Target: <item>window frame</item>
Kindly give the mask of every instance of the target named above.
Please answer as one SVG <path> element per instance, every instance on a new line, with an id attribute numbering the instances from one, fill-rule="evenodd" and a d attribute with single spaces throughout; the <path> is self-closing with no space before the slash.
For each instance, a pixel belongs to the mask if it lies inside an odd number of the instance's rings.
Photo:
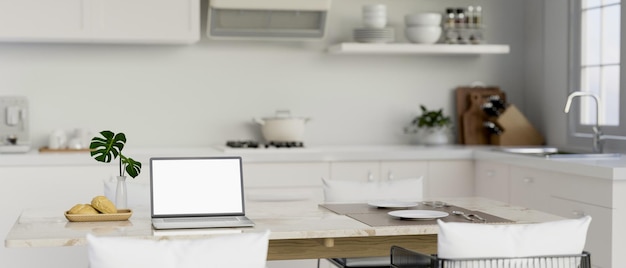
<path id="1" fill-rule="evenodd" d="M 581 52 L 582 46 L 581 41 L 581 33 L 582 13 L 581 4 L 582 0 L 569 0 L 569 42 L 570 46 L 569 53 L 568 87 L 567 94 L 577 91 L 581 88 Z M 622 0 L 620 4 L 620 71 L 619 85 L 620 97 L 619 103 L 620 108 L 619 115 L 619 122 L 617 126 L 608 126 L 600 125 L 601 129 L 608 139 L 622 140 L 626 140 L 626 67 L 625 63 L 626 53 L 626 13 L 625 2 Z M 592 125 L 580 125 L 581 101 L 587 99 L 577 98 L 573 102 L 570 112 L 567 116 L 568 120 L 568 132 L 567 146 L 586 148 L 591 148 L 591 139 L 593 135 Z M 626 149 L 626 144 L 612 144 L 611 148 L 605 146 L 605 150 L 610 152 L 612 148 L 620 149 Z M 594 102 L 589 98 L 592 103 Z"/>

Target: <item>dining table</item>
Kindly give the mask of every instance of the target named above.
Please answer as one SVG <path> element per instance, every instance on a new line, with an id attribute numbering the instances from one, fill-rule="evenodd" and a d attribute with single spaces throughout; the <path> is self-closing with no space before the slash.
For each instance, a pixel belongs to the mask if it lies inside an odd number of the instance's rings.
<path id="1" fill-rule="evenodd" d="M 480 197 L 465 197 L 461 198 L 437 198 L 444 206 L 432 206 L 432 202 L 415 202 L 417 206 L 393 207 L 381 207 L 366 203 L 346 203 L 324 204 L 308 201 L 246 201 L 246 216 L 255 223 L 254 227 L 165 230 L 155 230 L 152 225 L 149 208 L 132 208 L 132 215 L 128 220 L 116 221 L 72 222 L 65 217 L 65 210 L 58 208 L 32 208 L 24 209 L 5 238 L 5 247 L 13 248 L 60 247 L 86 246 L 86 234 L 101 236 L 124 237 L 147 239 L 179 239 L 202 238 L 233 233 L 257 232 L 271 230 L 268 249 L 268 260 L 283 260 L 373 256 L 388 256 L 392 245 L 397 245 L 428 254 L 434 254 L 437 250 L 437 220 L 461 222 L 476 224 L 522 224 L 543 222 L 562 219 L 558 216 Z M 415 211 L 439 211 L 438 216 L 423 218 L 406 218 L 395 216 L 400 210 Z M 462 215 L 451 213 L 453 210 L 478 215 L 478 218 L 467 219 Z"/>

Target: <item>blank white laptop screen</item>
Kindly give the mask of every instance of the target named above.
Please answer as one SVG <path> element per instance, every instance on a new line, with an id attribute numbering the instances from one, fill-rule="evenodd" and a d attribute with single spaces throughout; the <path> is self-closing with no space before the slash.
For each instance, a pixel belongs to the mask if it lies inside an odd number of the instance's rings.
<path id="1" fill-rule="evenodd" d="M 169 216 L 228 215 L 244 215 L 244 209 L 241 161 L 241 157 L 222 157 L 218 158 L 151 158 L 152 210 L 152 216 Z"/>

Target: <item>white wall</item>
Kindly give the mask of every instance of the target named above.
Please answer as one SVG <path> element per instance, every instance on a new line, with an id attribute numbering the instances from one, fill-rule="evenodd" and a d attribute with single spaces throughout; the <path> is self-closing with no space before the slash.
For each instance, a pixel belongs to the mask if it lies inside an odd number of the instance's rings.
<path id="1" fill-rule="evenodd" d="M 565 147 L 567 142 L 567 117 L 563 110 L 568 92 L 568 74 L 567 76 L 569 47 L 568 42 L 568 0 L 562 0 L 552 1 L 541 0 L 543 13 L 539 17 L 545 22 L 542 29 L 544 57 L 542 63 L 538 67 L 543 68 L 542 76 L 537 76 L 533 78 L 542 80 L 539 92 L 538 90 L 528 97 L 537 100 L 541 109 L 542 113 L 539 117 L 548 143 L 561 147 Z M 536 16 L 530 15 L 540 12 L 538 4 L 534 13 L 527 12 L 527 17 L 531 18 Z"/>
<path id="2" fill-rule="evenodd" d="M 107 129 L 126 132 L 131 147 L 162 146 L 205 146 L 224 143 L 228 139 L 260 139 L 259 127 L 250 123 L 253 117 L 271 116 L 276 109 L 290 109 L 294 115 L 313 118 L 307 126 L 305 144 L 395 144 L 408 142 L 400 131 L 419 111 L 419 103 L 434 108 L 444 108 L 449 115 L 454 115 L 453 94 L 455 88 L 479 80 L 491 85 L 499 85 L 518 106 L 524 108 L 523 44 L 523 19 L 524 1 L 454 1 L 404 0 L 382 1 L 358 0 L 335 0 L 333 4 L 328 37 L 323 41 L 307 43 L 291 42 L 215 41 L 203 37 L 199 43 L 187 46 L 35 44 L 0 44 L 0 95 L 19 94 L 30 98 L 31 134 L 35 147 L 47 145 L 47 135 L 57 128 L 69 129 L 82 127 L 97 131 Z M 444 11 L 445 7 L 478 4 L 483 6 L 488 29 L 486 35 L 489 42 L 511 44 L 511 54 L 474 56 L 430 56 L 332 55 L 325 52 L 327 45 L 351 40 L 351 30 L 360 25 L 360 6 L 364 3 L 382 2 L 388 5 L 391 26 L 395 28 L 398 41 L 403 42 L 403 14 L 422 11 Z M 202 1 L 204 19 L 207 1 Z"/>

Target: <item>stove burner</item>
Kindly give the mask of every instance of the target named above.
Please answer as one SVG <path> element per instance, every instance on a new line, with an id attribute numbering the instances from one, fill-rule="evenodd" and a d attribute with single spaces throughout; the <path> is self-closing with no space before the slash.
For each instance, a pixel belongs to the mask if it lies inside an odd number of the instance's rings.
<path id="1" fill-rule="evenodd" d="M 257 148 L 259 147 L 259 143 L 255 141 L 227 141 L 226 145 L 229 147 L 234 148 Z"/>
<path id="2" fill-rule="evenodd" d="M 271 147 L 282 148 L 300 148 L 304 147 L 304 146 L 303 142 L 294 141 L 292 142 L 270 142 L 267 144 L 265 144 L 266 149 L 267 148 Z"/>
<path id="3" fill-rule="evenodd" d="M 266 148 L 300 148 L 304 147 L 303 142 L 297 141 L 275 141 L 269 142 L 265 144 L 261 144 L 258 142 L 250 140 L 245 140 L 243 141 L 227 141 L 225 146 L 232 148 L 257 148 L 261 149 Z"/>

